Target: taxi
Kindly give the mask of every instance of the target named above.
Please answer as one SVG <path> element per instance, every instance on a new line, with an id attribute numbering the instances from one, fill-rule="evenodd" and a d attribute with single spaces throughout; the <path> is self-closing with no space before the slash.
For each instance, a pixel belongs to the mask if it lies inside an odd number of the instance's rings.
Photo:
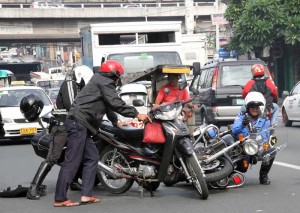
<path id="1" fill-rule="evenodd" d="M 28 122 L 23 116 L 20 110 L 20 103 L 23 97 L 28 96 L 26 95 L 32 94 L 37 95 L 44 102 L 44 106 L 43 110 L 40 115 L 48 114 L 52 109 L 53 105 L 50 99 L 42 88 L 34 86 L 14 86 L 10 87 L 0 88 L 0 109 L 4 126 L 5 134 L 5 138 L 10 139 L 17 139 L 25 137 L 29 137 L 41 131 L 42 131 L 42 126 L 37 122 Z M 47 123 L 43 123 L 46 128 Z"/>

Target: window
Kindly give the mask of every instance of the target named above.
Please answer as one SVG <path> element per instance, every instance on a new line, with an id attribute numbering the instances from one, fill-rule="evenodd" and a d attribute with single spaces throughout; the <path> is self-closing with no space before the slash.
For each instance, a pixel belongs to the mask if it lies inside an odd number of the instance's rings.
<path id="1" fill-rule="evenodd" d="M 206 79 L 207 72 L 208 74 L 209 69 L 205 69 L 201 71 L 200 80 L 199 78 L 199 82 L 198 86 L 199 84 L 199 89 L 202 88 L 206 88 L 205 84 L 206 85 L 205 79 Z"/>
<path id="2" fill-rule="evenodd" d="M 298 83 L 293 89 L 291 92 L 292 95 L 298 94 L 300 91 L 300 83 Z"/>
<path id="3" fill-rule="evenodd" d="M 239 85 L 243 86 L 251 79 L 252 79 L 251 69 L 252 65 L 240 65 L 238 66 L 231 65 L 227 66 L 223 66 L 221 69 L 220 76 L 220 82 L 221 86 Z"/>
<path id="4" fill-rule="evenodd" d="M 166 43 L 175 42 L 175 32 L 146 32 L 140 33 L 136 32 L 138 33 L 122 34 L 99 34 L 98 37 L 98 44 L 101 45 L 129 45 L 153 43 Z"/>

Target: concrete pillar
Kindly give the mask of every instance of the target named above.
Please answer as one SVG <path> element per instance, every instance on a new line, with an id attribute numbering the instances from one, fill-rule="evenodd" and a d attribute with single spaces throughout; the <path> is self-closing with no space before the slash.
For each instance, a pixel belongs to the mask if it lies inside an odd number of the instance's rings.
<path id="1" fill-rule="evenodd" d="M 189 34 L 193 34 L 194 30 L 194 8 L 193 4 L 194 4 L 193 0 L 185 0 L 185 23 L 186 33 Z"/>

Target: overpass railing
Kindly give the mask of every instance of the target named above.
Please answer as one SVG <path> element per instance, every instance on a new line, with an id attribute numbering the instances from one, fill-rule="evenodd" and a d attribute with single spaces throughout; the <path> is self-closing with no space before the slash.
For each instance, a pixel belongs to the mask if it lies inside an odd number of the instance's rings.
<path id="1" fill-rule="evenodd" d="M 60 9 L 79 8 L 89 8 L 94 7 L 107 8 L 111 7 L 130 8 L 161 7 L 184 7 L 186 6 L 184 2 L 170 2 L 166 3 L 80 3 L 60 4 L 63 6 L 60 8 L 58 7 L 54 9 Z M 31 8 L 31 4 L 0 4 L 0 8 Z M 214 6 L 215 2 L 193 2 L 193 6 L 197 7 L 204 6 Z M 38 9 L 52 9 L 50 8 L 35 8 Z"/>

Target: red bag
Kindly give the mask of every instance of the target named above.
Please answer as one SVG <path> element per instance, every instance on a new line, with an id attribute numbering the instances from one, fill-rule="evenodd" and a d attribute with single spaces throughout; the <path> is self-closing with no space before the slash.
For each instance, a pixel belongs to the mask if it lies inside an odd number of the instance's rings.
<path id="1" fill-rule="evenodd" d="M 165 139 L 166 140 L 162 129 L 162 125 L 160 123 L 156 122 L 149 122 L 145 124 L 143 142 L 148 143 L 155 143 L 160 144 L 165 143 Z"/>

